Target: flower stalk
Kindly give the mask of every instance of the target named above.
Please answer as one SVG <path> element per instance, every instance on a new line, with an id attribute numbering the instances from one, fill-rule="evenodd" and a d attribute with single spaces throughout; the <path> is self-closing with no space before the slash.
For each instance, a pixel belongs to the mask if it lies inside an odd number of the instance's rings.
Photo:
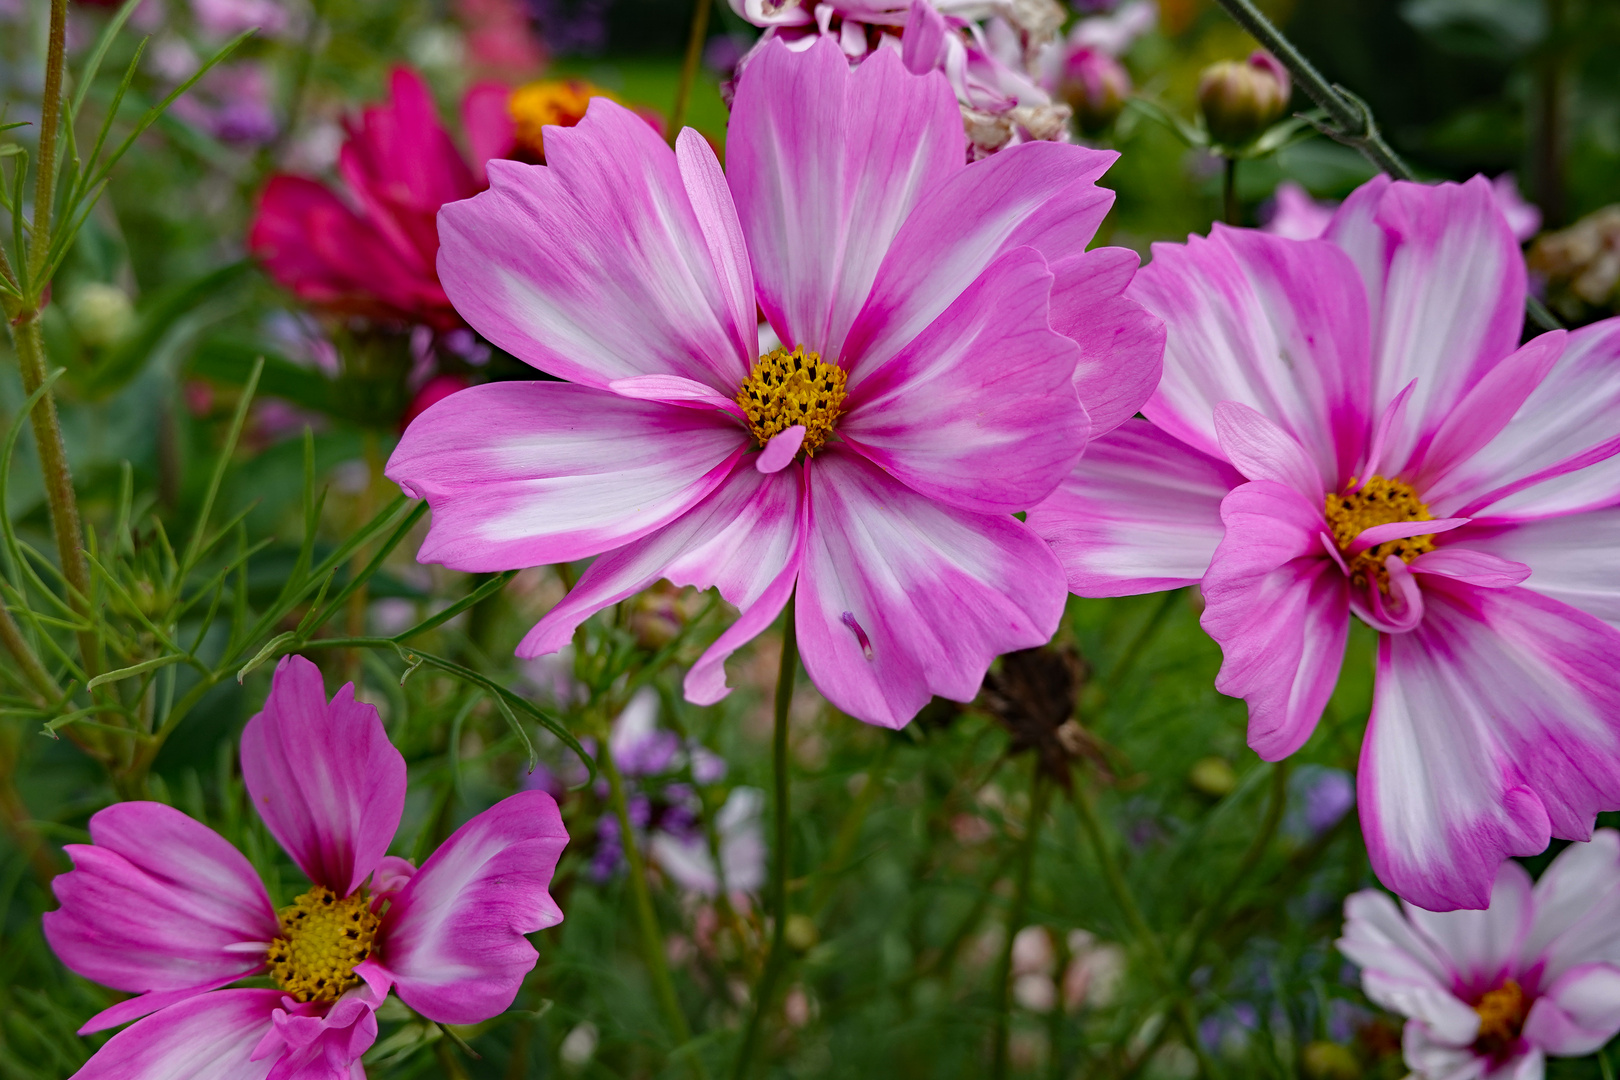
<path id="1" fill-rule="evenodd" d="M 795 616 L 796 594 L 789 598 L 784 613 L 783 641 L 774 704 L 773 746 L 775 855 L 772 861 L 769 900 L 772 923 L 772 937 L 763 974 L 754 994 L 753 1008 L 741 1043 L 733 1073 L 735 1080 L 744 1080 L 749 1073 L 764 1015 L 769 1010 L 775 989 L 786 963 L 787 882 L 791 836 L 790 821 L 790 789 L 788 767 L 788 721 L 798 663 Z"/>
<path id="2" fill-rule="evenodd" d="M 712 0 L 694 0 L 689 36 L 680 75 L 671 109 L 668 136 L 672 146 L 678 137 L 686 118 L 707 35 Z"/>
<path id="3" fill-rule="evenodd" d="M 1006 926 L 1006 935 L 994 974 L 994 1023 L 992 1039 L 992 1061 L 990 1073 L 992 1080 L 1002 1080 L 1007 1074 L 1009 1051 L 1008 1047 L 1012 956 L 1016 937 L 1026 923 L 1030 887 L 1041 825 L 1046 814 L 1052 786 L 1042 771 L 1038 755 L 1034 760 L 1031 800 L 1023 841 L 1019 852 L 1014 894 Z"/>

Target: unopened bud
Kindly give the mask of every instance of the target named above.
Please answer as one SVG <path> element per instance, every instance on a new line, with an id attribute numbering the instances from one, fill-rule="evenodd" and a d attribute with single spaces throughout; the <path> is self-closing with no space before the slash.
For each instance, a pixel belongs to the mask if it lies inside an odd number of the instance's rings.
<path id="1" fill-rule="evenodd" d="M 1222 61 L 1207 68 L 1200 79 L 1198 98 L 1208 131 L 1216 142 L 1226 146 L 1240 146 L 1252 140 L 1284 114 L 1291 96 L 1291 81 L 1285 68 L 1268 52 L 1256 51 L 1245 61 Z"/>
<path id="2" fill-rule="evenodd" d="M 113 345 L 125 338 L 133 327 L 135 320 L 133 306 L 127 294 L 115 285 L 93 282 L 79 285 L 74 291 L 68 310 L 69 320 L 82 341 L 94 347 Z"/>
<path id="3" fill-rule="evenodd" d="M 1198 760 L 1190 770 L 1187 778 L 1189 785 L 1201 793 L 1212 797 L 1219 798 L 1231 793 L 1237 785 L 1236 774 L 1230 763 L 1223 758 L 1216 756 L 1211 756 Z"/>
<path id="4" fill-rule="evenodd" d="M 795 952 L 802 953 L 808 952 L 818 942 L 818 933 L 814 922 L 807 916 L 800 914 L 793 914 L 788 917 L 784 927 L 784 940 Z"/>
<path id="5" fill-rule="evenodd" d="M 1096 135 L 1110 127 L 1118 117 L 1133 87 L 1129 75 L 1117 59 L 1102 50 L 1090 48 L 1081 48 L 1072 53 L 1066 61 L 1059 93 L 1071 107 L 1081 134 Z"/>
<path id="6" fill-rule="evenodd" d="M 1302 1062 L 1306 1076 L 1313 1080 L 1354 1080 L 1362 1075 L 1362 1068 L 1354 1053 L 1346 1046 L 1334 1042 L 1318 1041 L 1307 1045 L 1302 1054 Z"/>

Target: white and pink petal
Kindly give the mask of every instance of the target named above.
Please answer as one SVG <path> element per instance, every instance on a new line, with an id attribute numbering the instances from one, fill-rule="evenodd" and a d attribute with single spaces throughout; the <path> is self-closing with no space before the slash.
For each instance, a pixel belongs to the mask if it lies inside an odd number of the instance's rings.
<path id="1" fill-rule="evenodd" d="M 272 1027 L 272 1016 L 285 999 L 281 991 L 262 988 L 213 991 L 165 1008 L 116 1034 L 74 1075 L 74 1080 L 265 1080 L 279 1062 L 272 1057 L 253 1059 L 252 1054 Z"/>
<path id="2" fill-rule="evenodd" d="M 1048 547 L 1025 525 L 1009 515 L 978 515 L 926 499 L 847 451 L 830 448 L 818 456 L 809 470 L 810 532 L 799 584 L 796 625 L 805 668 L 828 701 L 856 718 L 886 727 L 901 728 L 934 694 L 963 702 L 975 697 L 986 669 L 997 654 L 1046 643 L 1059 624 L 1066 593 L 1063 571 Z"/>
<path id="3" fill-rule="evenodd" d="M 254 807 L 270 831 L 311 881 L 345 897 L 366 880 L 385 856 L 403 813 L 406 785 L 405 759 L 389 740 L 375 706 L 355 700 L 353 684 L 345 684 L 328 703 L 319 667 L 295 654 L 279 661 L 264 709 L 249 720 L 240 739 L 243 780 Z"/>

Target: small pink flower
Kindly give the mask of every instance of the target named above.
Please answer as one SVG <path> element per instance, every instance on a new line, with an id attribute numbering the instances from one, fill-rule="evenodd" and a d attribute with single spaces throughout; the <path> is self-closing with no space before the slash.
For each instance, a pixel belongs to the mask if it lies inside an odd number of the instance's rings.
<path id="1" fill-rule="evenodd" d="M 248 237 L 250 247 L 274 279 L 304 301 L 335 311 L 389 321 L 426 324 L 444 332 L 462 325 L 439 283 L 434 264 L 439 242 L 435 219 L 441 205 L 473 195 L 483 186 L 441 124 L 429 89 L 418 74 L 400 67 L 392 73 L 390 102 L 366 110 L 358 122 L 348 124 L 348 140 L 341 150 L 338 168 L 346 186 L 347 199 L 315 180 L 286 174 L 273 175 L 263 194 Z"/>
<path id="2" fill-rule="evenodd" d="M 1113 198 L 1094 184 L 1115 154 L 1039 142 L 966 166 L 961 115 L 943 75 L 912 76 L 889 49 L 851 69 L 836 46 L 824 40 L 799 53 L 773 42 L 744 72 L 730 124 L 727 174 L 697 132 L 682 132 L 675 152 L 628 109 L 597 98 L 580 126 L 547 131 L 547 166 L 491 162 L 491 191 L 443 211 L 440 272 L 460 312 L 487 340 L 564 381 L 504 382 L 470 388 L 428 409 L 402 437 L 386 474 L 433 507 L 432 527 L 418 558 L 463 570 L 526 567 L 600 556 L 517 648 L 527 658 L 559 650 L 588 616 L 664 578 L 678 585 L 714 586 L 743 613 L 688 672 L 687 698 L 709 704 L 726 695 L 724 659 L 771 624 L 796 589 L 798 639 L 809 676 L 834 704 L 862 720 L 901 727 L 935 694 L 969 701 L 994 655 L 1048 641 L 1065 602 L 1061 570 L 1051 553 L 1017 517 L 1066 475 L 1090 434 L 1111 429 L 1135 412 L 1157 379 L 1162 328 L 1121 292 L 1137 266 L 1131 251 L 1085 248 Z M 756 311 L 764 311 L 784 346 L 759 356 Z"/>
<path id="3" fill-rule="evenodd" d="M 1581 1056 L 1593 1053 L 1620 1031 L 1620 834 L 1603 828 L 1590 843 L 1573 845 L 1560 854 L 1533 886 L 1524 868 L 1510 861 L 1499 869 L 1486 911 L 1434 913 L 1406 905 L 1404 912 L 1385 894 L 1369 889 L 1346 898 L 1344 935 L 1337 943 L 1339 950 L 1362 968 L 1362 985 L 1369 999 L 1408 1018 L 1402 1042 L 1406 1063 L 1421 1080 L 1542 1080 L 1546 1056 Z"/>
<path id="4" fill-rule="evenodd" d="M 1427 187 L 1378 178 L 1361 187 L 1337 212 L 1323 240 L 1298 241 L 1217 226 L 1211 238 L 1160 246 L 1129 292 L 1168 323 L 1164 379 L 1142 414 L 1094 444 L 1057 492 L 1028 516 L 1065 562 L 1072 591 L 1089 596 L 1125 595 L 1200 583 L 1207 604 L 1201 622 L 1225 653 L 1216 688 L 1249 702 L 1249 744 L 1266 760 L 1285 758 L 1306 742 L 1336 684 L 1353 614 L 1380 633 L 1377 682 L 1359 767 L 1357 799 L 1372 865 L 1383 882 L 1406 899 L 1433 910 L 1484 906 L 1503 858 L 1542 852 L 1551 837 L 1587 839 L 1597 812 L 1620 806 L 1620 456 L 1620 320 L 1544 334 L 1519 347 L 1527 271 L 1487 180 Z"/>
<path id="5" fill-rule="evenodd" d="M 67 846 L 76 868 L 52 882 L 61 908 L 44 916 L 45 936 L 65 965 L 84 977 L 138 995 L 88 1020 L 80 1034 L 139 1020 L 112 1038 L 75 1076 L 80 1080 L 150 1080 L 181 1075 L 198 1080 L 260 1080 L 267 1076 L 347 1080 L 377 1033 L 374 1012 L 392 986 L 404 1003 L 432 1021 L 475 1024 L 508 1009 L 538 954 L 523 936 L 562 921 L 547 889 L 567 836 L 554 799 L 540 791 L 521 792 L 476 816 L 455 832 L 420 868 L 386 854 L 403 810 L 407 770 L 372 706 L 356 701 L 349 683 L 328 704 L 318 668 L 299 656 L 281 660 L 264 710 L 249 721 L 241 739 L 244 784 L 265 825 L 312 882 L 312 888 L 278 912 L 248 860 L 217 833 L 167 805 L 149 802 L 117 803 L 91 817 L 92 844 Z M 220 989 L 266 970 L 279 989 Z"/>
<path id="6" fill-rule="evenodd" d="M 1283 181 L 1276 189 L 1271 215 L 1262 228 L 1265 232 L 1292 239 L 1313 239 L 1322 235 L 1333 218 L 1337 203 L 1316 200 L 1300 185 L 1293 181 Z M 1515 237 L 1522 242 L 1529 240 L 1540 230 L 1541 210 L 1520 196 L 1516 179 L 1512 173 L 1502 173 L 1491 182 L 1492 195 Z"/>

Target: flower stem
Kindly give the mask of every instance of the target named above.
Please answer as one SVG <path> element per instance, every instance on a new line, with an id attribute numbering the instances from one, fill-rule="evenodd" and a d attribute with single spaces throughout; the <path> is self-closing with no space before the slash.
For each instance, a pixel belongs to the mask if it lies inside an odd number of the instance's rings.
<path id="1" fill-rule="evenodd" d="M 753 1007 L 736 1060 L 733 1073 L 735 1080 L 744 1080 L 749 1073 L 763 1017 L 770 1008 L 776 986 L 786 962 L 785 930 L 787 919 L 787 882 L 791 841 L 788 760 L 788 721 L 798 663 L 795 616 L 796 594 L 787 601 L 782 647 L 774 706 L 773 759 L 775 807 L 775 856 L 772 862 L 769 901 L 772 920 L 772 936 L 764 972 L 754 994 Z"/>
<path id="2" fill-rule="evenodd" d="M 53 703 L 60 695 L 60 689 L 43 666 L 6 608 L 0 602 L 0 642 L 12 656 L 19 668 L 32 684 L 39 695 L 38 703 L 42 705 Z"/>
<path id="3" fill-rule="evenodd" d="M 51 0 L 49 39 L 39 138 L 32 238 L 28 254 L 28 284 L 36 307 L 46 283 L 41 279 L 50 255 L 52 214 L 57 174 L 57 145 L 62 109 L 62 85 L 65 66 L 66 0 Z"/>
<path id="4" fill-rule="evenodd" d="M 1050 784 L 1042 772 L 1038 756 L 1034 761 L 1030 808 L 1018 861 L 1014 895 L 1006 926 L 1006 935 L 994 975 L 994 1023 L 992 1039 L 992 1060 L 990 1074 L 992 1080 L 1003 1080 L 1007 1073 L 1011 974 L 1012 956 L 1016 937 L 1023 927 L 1027 918 L 1029 892 L 1040 827 L 1046 814 L 1050 793 Z"/>
<path id="5" fill-rule="evenodd" d="M 1225 224 L 1235 227 L 1241 227 L 1241 208 L 1237 193 L 1236 177 L 1237 167 L 1237 158 L 1225 156 L 1223 174 L 1223 213 Z"/>
<path id="6" fill-rule="evenodd" d="M 711 6 L 714 0 L 694 0 L 689 36 L 687 46 L 671 112 L 668 136 L 672 145 L 678 137 L 684 123 L 690 102 L 692 89 L 696 79 L 707 34 Z"/>
<path id="7" fill-rule="evenodd" d="M 678 1000 L 665 958 L 663 939 L 648 887 L 644 860 L 635 840 L 622 778 L 612 757 L 607 738 L 599 740 L 597 760 L 609 783 L 611 805 L 619 824 L 622 849 L 625 855 L 638 924 L 641 949 L 658 1002 L 670 1032 L 678 1046 L 683 1046 L 691 1040 L 690 1028 Z M 697 1057 L 690 1057 L 695 1077 L 703 1076 Z"/>
<path id="8" fill-rule="evenodd" d="M 1294 80 L 1328 116 L 1328 123 L 1319 127 L 1330 137 L 1355 149 L 1381 170 L 1398 179 L 1413 181 L 1417 176 L 1384 138 L 1370 109 L 1365 102 L 1342 86 L 1330 83 L 1250 0 L 1216 0 L 1232 18 L 1288 68 Z M 1544 330 L 1558 329 L 1562 325 L 1536 296 L 1526 296 L 1526 307 L 1529 318 Z"/>

